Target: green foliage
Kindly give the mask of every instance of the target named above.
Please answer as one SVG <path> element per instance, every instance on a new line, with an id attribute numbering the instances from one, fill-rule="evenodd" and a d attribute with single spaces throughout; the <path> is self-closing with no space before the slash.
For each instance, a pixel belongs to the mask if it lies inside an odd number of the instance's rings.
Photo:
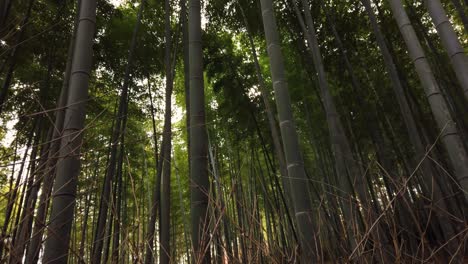
<path id="1" fill-rule="evenodd" d="M 239 5 L 243 7 L 256 47 L 269 101 L 274 99 L 259 2 L 255 0 L 205 1 L 203 11 L 204 29 L 202 34 L 207 129 L 214 160 L 210 160 L 210 178 L 213 188 L 219 183 L 221 191 L 209 214 L 221 214 L 218 225 L 222 227 L 225 218 L 229 231 L 219 226 L 220 237 L 226 241 L 226 234 L 239 239 L 265 239 L 261 244 L 271 246 L 261 254 L 280 254 L 274 250 L 293 254 L 296 241 L 287 218 L 288 206 L 278 168 L 278 162 L 264 105 L 261 96 L 246 29 Z M 313 1 L 311 8 L 330 89 L 347 136 L 352 140 L 353 158 L 361 163 L 378 197 L 373 206 L 383 209 L 390 197 L 383 182 L 388 176 L 376 149 L 381 146 L 396 169 L 388 174 L 396 177 L 406 172 L 414 152 L 388 75 L 365 11 L 359 1 Z M 38 120 L 52 132 L 58 97 L 62 88 L 64 72 L 77 9 L 73 1 L 35 0 L 29 24 L 24 27 L 24 36 L 18 41 L 19 26 L 30 1 L 14 1 L 5 28 L 0 23 L 0 83 L 4 83 L 9 65 L 14 60 L 14 73 L 8 97 L 0 117 L 0 141 L 13 143 L 0 145 L 0 197 L 6 197 L 10 194 L 11 164 L 23 157 L 15 152 L 15 143 L 23 150 Z M 122 247 L 135 260 L 143 255 L 151 204 L 151 195 L 156 185 L 157 158 L 154 152 L 157 146 L 159 156 L 164 112 L 164 2 L 152 0 L 146 3 L 131 72 L 128 118 L 125 131 L 125 150 L 123 162 L 124 202 L 121 223 L 125 230 L 121 237 Z M 79 180 L 73 240 L 77 249 L 83 234 L 87 240 L 85 257 L 89 253 L 103 182 L 108 166 L 108 156 L 130 45 L 140 1 L 125 1 L 118 6 L 106 1 L 98 1 L 98 11 L 92 71 L 81 155 L 82 171 Z M 303 156 L 313 203 L 325 216 L 317 214 L 315 221 L 327 223 L 333 215 L 336 222 L 326 227 L 321 238 L 330 242 L 325 254 L 338 256 L 347 248 L 334 249 L 334 242 L 344 244 L 341 226 L 343 214 L 335 204 L 340 192 L 330 187 L 338 178 L 335 169 L 326 115 L 319 89 L 317 75 L 300 27 L 289 1 L 274 1 L 282 52 L 285 58 L 286 75 Z M 186 247 L 191 249 L 184 235 L 190 233 L 190 181 L 188 156 L 182 34 L 179 1 L 172 1 L 172 34 L 175 65 L 171 178 L 171 209 L 174 264 L 186 261 Z M 424 134 L 425 148 L 437 141 L 439 133 L 423 89 L 387 2 L 377 0 L 374 8 L 397 68 L 419 130 Z M 465 139 L 468 120 L 466 101 L 457 95 L 460 88 L 443 48 L 423 5 L 418 2 L 405 1 L 411 19 L 446 99 Z M 440 175 L 454 172 L 443 149 L 438 143 L 432 153 Z M 446 8 L 463 44 L 468 41 L 459 16 L 450 1 L 446 1 Z M 336 29 L 360 86 L 360 91 L 352 84 L 352 77 L 344 62 L 342 50 L 330 26 Z M 412 205 L 423 211 L 420 178 L 413 181 Z M 369 111 L 375 118 L 375 127 L 382 136 L 383 142 L 377 146 L 369 127 Z M 154 100 L 157 135 L 154 143 L 149 92 Z M 7 207 L 7 198 L 0 198 L 0 222 L 5 222 L 3 209 Z M 89 210 L 88 225 L 81 235 L 86 206 Z M 15 46 L 21 49 L 16 58 L 10 57 Z M 448 190 L 456 189 L 456 184 L 446 183 Z M 228 205 L 220 209 L 221 199 Z M 258 219 L 252 220 L 253 213 L 258 213 Z M 392 181 L 400 182 L 403 178 L 395 177 Z M 220 175 L 214 175 L 213 165 Z"/>

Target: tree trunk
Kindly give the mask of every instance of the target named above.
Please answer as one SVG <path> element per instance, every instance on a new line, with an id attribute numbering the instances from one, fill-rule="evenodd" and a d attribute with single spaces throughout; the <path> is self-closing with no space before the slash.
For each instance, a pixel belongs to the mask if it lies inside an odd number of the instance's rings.
<path id="1" fill-rule="evenodd" d="M 92 63 L 92 48 L 95 29 L 96 5 L 95 0 L 82 0 L 80 11 L 80 19 L 78 25 L 73 63 L 71 70 L 70 85 L 68 100 L 68 107 L 65 113 L 65 123 L 60 153 L 60 158 L 57 167 L 57 178 L 53 188 L 52 201 L 52 209 L 50 219 L 49 233 L 46 242 L 43 260 L 44 263 L 66 263 L 68 257 L 69 243 L 69 239 L 74 212 L 75 199 L 77 183 L 77 179 L 80 172 L 80 149 L 82 141 L 82 129 L 84 128 L 85 114 L 85 107 L 88 95 L 88 86 Z"/>
<path id="2" fill-rule="evenodd" d="M 184 246 L 186 257 L 187 263 L 190 263 L 190 250 L 189 250 L 191 246 L 190 243 L 188 236 L 189 235 L 189 231 L 187 226 L 186 217 L 187 214 L 183 200 L 183 196 L 181 187 L 182 187 L 180 180 L 180 176 L 178 171 L 179 171 L 176 163 L 176 159 L 174 156 L 172 159 L 175 170 L 176 177 L 177 181 L 177 185 L 179 197 L 181 214 L 183 217 L 182 222 L 183 220 L 184 241 Z"/>
<path id="3" fill-rule="evenodd" d="M 358 226 L 360 226 L 359 213 L 356 206 L 353 201 L 354 194 L 352 186 L 356 186 L 356 190 L 364 206 L 367 208 L 368 204 L 368 197 L 364 179 L 360 176 L 357 168 L 352 159 L 352 153 L 350 147 L 349 141 L 344 133 L 343 126 L 337 112 L 335 104 L 328 87 L 328 83 L 321 56 L 315 31 L 309 9 L 307 1 L 302 2 L 304 9 L 308 30 L 306 28 L 302 19 L 302 16 L 296 4 L 293 2 L 294 8 L 310 48 L 309 53 L 313 60 L 319 79 L 319 86 L 321 90 L 321 96 L 323 99 L 323 104 L 326 115 L 332 152 L 335 160 L 336 171 L 339 178 L 337 182 L 340 186 L 340 189 L 344 191 L 346 196 L 342 204 L 344 217 L 351 221 L 345 224 L 348 238 L 351 248 L 356 247 L 357 242 L 353 233 L 353 225 L 357 225 L 359 230 L 363 228 Z M 351 177 L 351 183 L 349 183 L 348 177 Z"/>
<path id="4" fill-rule="evenodd" d="M 210 191 L 210 187 L 208 175 L 208 145 L 206 128 L 205 109 L 204 83 L 203 72 L 203 58 L 201 38 L 201 5 L 200 0 L 189 0 L 189 54 L 190 58 L 189 62 L 190 84 L 190 123 L 191 127 L 190 132 L 190 174 L 192 229 L 192 240 L 194 263 L 201 264 L 206 264 L 211 263 L 211 259 L 209 247 L 209 217 L 207 209 L 208 205 Z"/>
<path id="5" fill-rule="evenodd" d="M 171 51 L 172 46 L 171 35 L 171 21 L 170 17 L 171 13 L 170 0 L 165 0 L 165 68 L 166 80 L 165 103 L 165 111 L 164 124 L 163 139 L 164 151 L 162 155 L 163 168 L 161 180 L 161 188 L 160 231 L 160 259 L 159 263 L 164 264 L 168 264 L 172 260 L 170 242 L 170 195 L 171 159 L 171 147 L 172 149 L 171 138 L 172 135 L 171 130 L 172 104 L 171 100 L 173 87 Z"/>
<path id="6" fill-rule="evenodd" d="M 432 72 L 431 68 L 414 30 L 403 6 L 401 0 L 390 0 L 390 5 L 402 35 L 408 48 L 410 57 L 415 65 L 418 75 L 423 87 L 439 129 L 441 132 L 440 138 L 448 154 L 450 160 L 455 171 L 455 175 L 461 186 L 461 190 L 468 202 L 468 157 L 458 132 L 457 127 L 450 114 L 449 108 L 441 92 L 438 84 Z"/>
<path id="7" fill-rule="evenodd" d="M 27 183 L 26 198 L 22 210 L 22 214 L 18 229 L 15 235 L 15 238 L 11 255 L 10 263 L 20 262 L 23 257 L 24 251 L 30 240 L 31 230 L 34 214 L 34 210 L 37 199 L 38 190 L 42 182 L 41 171 L 45 164 L 48 151 L 49 144 L 43 142 L 48 142 L 50 133 L 46 133 L 43 121 L 40 116 L 38 117 L 40 125 L 39 125 L 37 133 L 36 146 L 34 146 L 30 159 L 30 175 L 28 185 Z M 41 146 L 39 156 L 39 162 L 37 162 L 36 157 L 40 144 Z"/>
<path id="8" fill-rule="evenodd" d="M 5 211 L 5 216 L 1 232 L 1 236 L 2 240 L 0 242 L 0 261 L 1 259 L 3 250 L 5 246 L 4 242 L 7 237 L 8 228 L 13 217 L 14 209 L 17 199 L 19 191 L 22 176 L 29 150 L 33 142 L 34 134 L 37 124 L 37 120 L 34 124 L 32 129 L 27 137 L 28 138 L 23 156 L 13 189 L 8 196 L 7 205 Z M 12 176 L 13 178 L 13 173 Z"/>
<path id="9" fill-rule="evenodd" d="M 31 192 L 33 187 L 35 174 L 34 171 L 36 167 L 36 158 L 40 143 L 41 133 L 42 133 L 40 125 L 36 125 L 35 128 L 34 139 L 32 142 L 32 147 L 25 179 L 20 195 L 21 195 L 19 203 L 17 204 L 16 211 L 15 223 L 13 224 L 11 233 L 12 241 L 10 251 L 10 256 L 9 263 L 16 263 L 21 261 L 24 249 L 25 242 L 23 238 L 27 223 L 27 218 L 30 212 L 29 212 L 31 197 Z M 23 167 L 22 167 L 17 177 L 22 178 Z M 34 123 L 39 124 L 39 120 Z M 26 162 L 26 159 L 22 160 Z"/>
<path id="10" fill-rule="evenodd" d="M 125 154 L 125 129 L 122 134 L 120 142 L 119 158 L 117 172 L 117 178 L 116 187 L 114 191 L 116 199 L 115 200 L 115 207 L 113 211 L 114 215 L 114 228 L 112 236 L 112 242 L 111 263 L 120 263 L 119 260 L 120 255 L 119 252 L 121 250 L 120 246 L 120 242 L 122 221 L 122 202 L 124 193 L 122 184 L 123 172 L 123 166 Z M 127 118 L 125 116 L 125 120 L 123 126 L 125 128 Z"/>
<path id="11" fill-rule="evenodd" d="M 57 102 L 57 111 L 55 115 L 54 128 L 52 135 L 52 139 L 50 143 L 50 149 L 48 155 L 46 167 L 43 174 L 44 180 L 42 190 L 39 199 L 37 211 L 30 244 L 27 250 L 26 259 L 26 263 L 37 263 L 41 246 L 49 203 L 49 199 L 52 189 L 56 172 L 56 166 L 59 155 L 61 137 L 63 132 L 65 112 L 67 104 L 69 86 L 76 33 L 78 26 L 79 12 L 80 4 L 77 5 L 78 11 L 75 17 L 74 28 L 69 44 L 66 64 L 62 86 L 58 101 Z"/>
<path id="12" fill-rule="evenodd" d="M 190 141 L 190 85 L 189 62 L 189 44 L 188 25 L 187 2 L 186 0 L 180 0 L 181 11 L 180 20 L 181 20 L 182 40 L 183 61 L 184 77 L 185 104 L 185 109 L 186 113 L 185 117 L 186 125 L 186 129 L 187 137 L 186 135 L 187 145 L 188 170 L 190 174 L 190 150 L 191 146 Z M 191 244 L 188 238 L 188 233 L 187 224 L 184 218 L 184 237 L 186 242 L 187 252 L 187 263 L 190 263 L 191 256 L 189 252 L 188 248 L 191 248 Z M 179 193 L 180 191 L 180 183 L 178 178 Z M 181 205 L 183 205 L 182 200 L 181 201 Z M 183 211 L 185 212 L 185 208 Z"/>
<path id="13" fill-rule="evenodd" d="M 161 187 L 161 180 L 163 160 L 162 159 L 162 153 L 164 153 L 164 146 L 165 145 L 161 144 L 161 155 L 157 156 L 157 146 L 156 129 L 154 115 L 152 113 L 153 121 L 153 133 L 155 148 L 154 153 L 156 164 L 156 174 L 155 185 L 153 188 L 151 205 L 150 210 L 150 218 L 148 222 L 146 242 L 146 249 L 144 263 L 146 264 L 150 264 L 154 262 L 153 251 L 154 240 L 155 234 L 155 225 L 160 205 Z M 153 112 L 153 105 L 151 93 L 151 89 L 149 87 L 149 93 L 152 111 Z"/>
<path id="14" fill-rule="evenodd" d="M 276 121 L 274 117 L 274 112 L 269 99 L 266 85 L 262 75 L 260 66 L 255 46 L 248 22 L 247 18 L 245 14 L 241 5 L 238 6 L 240 10 L 243 18 L 247 33 L 250 47 L 253 59 L 258 82 L 261 94 L 267 115 L 268 120 L 275 151 L 278 159 L 280 170 L 280 174 L 281 174 L 287 195 L 288 198 L 290 198 L 290 186 L 287 182 L 287 172 L 283 150 L 281 145 L 280 134 L 277 127 Z"/>
<path id="15" fill-rule="evenodd" d="M 94 185 L 96 182 L 97 177 L 100 163 L 100 156 L 96 155 L 97 159 L 95 162 L 92 178 L 93 187 L 89 188 L 87 191 L 91 193 L 86 194 L 85 201 L 85 210 L 83 218 L 83 222 L 81 232 L 81 238 L 79 252 L 79 257 L 80 259 L 79 264 L 84 264 L 86 263 L 85 258 L 85 251 L 87 239 L 87 233 L 89 217 L 89 211 L 91 207 L 90 202 L 98 195 L 95 195 L 97 188 L 94 188 Z"/>
<path id="16" fill-rule="evenodd" d="M 455 72 L 465 98 L 468 102 L 468 59 L 462 46 L 454 30 L 440 1 L 441 0 L 425 0 L 425 4 L 432 19 L 434 25 L 442 41 L 442 43 L 450 59 L 453 68 Z"/>
<path id="17" fill-rule="evenodd" d="M 190 170 L 190 126 L 190 85 L 189 62 L 189 39 L 188 24 L 187 5 L 186 0 L 180 0 L 181 10 L 181 18 L 180 16 L 181 21 L 182 39 L 183 58 L 184 78 L 185 100 L 186 122 L 187 142 L 188 156 L 188 160 L 189 172 Z"/>
<path id="18" fill-rule="evenodd" d="M 312 220 L 314 218 L 312 214 L 313 210 L 311 204 L 308 194 L 308 183 L 299 147 L 299 141 L 292 113 L 292 108 L 286 79 L 282 51 L 281 53 L 280 42 L 272 2 L 271 0 L 261 0 L 261 5 L 263 22 L 266 38 L 268 55 L 270 59 L 270 67 L 278 112 L 280 127 L 283 143 L 292 193 L 295 212 L 302 255 L 302 262 L 306 263 L 319 258 L 316 250 L 320 247 L 317 245 L 318 237 L 316 237 L 314 224 Z"/>
<path id="19" fill-rule="evenodd" d="M 370 0 L 361 0 L 366 10 L 379 47 L 383 56 L 386 67 L 391 80 L 393 89 L 400 107 L 400 109 L 409 137 L 411 143 L 412 143 L 416 155 L 413 161 L 413 166 L 417 168 L 417 164 L 421 163 L 422 175 L 424 178 L 423 188 L 427 197 L 433 197 L 432 202 L 437 202 L 437 205 L 446 209 L 444 197 L 439 185 L 434 180 L 435 175 L 433 170 L 426 157 L 426 152 L 419 132 L 416 126 L 417 122 L 414 118 L 403 89 L 403 86 L 398 74 L 397 70 L 392 57 L 376 19 Z M 444 231 L 444 236 L 447 238 L 451 238 L 454 234 L 450 223 L 443 221 L 439 221 Z"/>
<path id="20" fill-rule="evenodd" d="M 37 136 L 38 138 L 36 142 L 38 148 L 40 147 L 39 159 L 38 160 L 31 158 L 31 178 L 32 182 L 27 191 L 27 199 L 24 205 L 20 228 L 16 238 L 18 239 L 16 244 L 14 245 L 15 255 L 22 259 L 25 248 L 29 244 L 34 215 L 34 211 L 36 204 L 38 193 L 43 180 L 44 171 L 46 170 L 47 158 L 49 152 L 50 142 L 52 135 L 52 127 L 47 128 L 47 122 L 44 115 L 37 116 L 39 126 L 38 127 Z M 40 88 L 38 99 L 39 105 L 35 107 L 37 112 L 40 112 L 49 107 L 46 101 L 46 96 L 50 91 L 50 81 L 53 68 L 53 45 L 52 45 L 47 51 L 47 72 Z M 61 17 L 57 14 L 55 22 Z"/>
<path id="21" fill-rule="evenodd" d="M 395 191 L 395 187 L 393 183 L 389 183 L 389 178 L 392 182 L 396 181 L 395 176 L 397 172 L 397 165 L 390 158 L 391 153 L 384 143 L 384 138 L 379 126 L 378 117 L 374 114 L 378 111 L 373 103 L 366 103 L 366 102 L 359 93 L 363 88 L 355 73 L 348 56 L 348 52 L 344 46 L 334 24 L 333 17 L 326 9 L 325 11 L 327 17 L 328 23 L 335 38 L 335 40 L 341 52 L 345 66 L 351 79 L 351 83 L 354 90 L 358 104 L 370 110 L 364 113 L 363 113 L 366 124 L 369 126 L 369 134 L 375 147 L 377 157 L 381 164 L 382 172 L 384 174 L 383 179 L 390 199 L 393 199 L 393 192 Z M 407 239 L 408 242 L 415 251 L 416 247 L 414 239 Z M 404 217 L 402 222 L 407 231 L 411 230 L 410 225 L 405 224 L 406 219 Z M 406 192 L 403 199 L 407 199 L 409 202 L 409 197 Z M 412 207 L 407 209 L 412 210 Z"/>

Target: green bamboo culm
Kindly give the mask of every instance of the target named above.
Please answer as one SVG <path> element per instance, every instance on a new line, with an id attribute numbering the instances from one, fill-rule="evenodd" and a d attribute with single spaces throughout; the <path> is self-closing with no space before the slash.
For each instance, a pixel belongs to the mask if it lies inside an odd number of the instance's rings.
<path id="1" fill-rule="evenodd" d="M 93 42 L 96 23 L 96 0 L 81 0 L 80 13 L 74 48 L 73 59 L 71 70 L 69 93 L 67 102 L 68 107 L 65 113 L 64 122 L 64 128 L 61 143 L 60 157 L 57 163 L 57 174 L 52 193 L 52 207 L 50 217 L 50 221 L 44 250 L 43 263 L 67 263 L 69 248 L 69 240 L 64 238 L 70 237 L 73 220 L 77 182 L 80 172 L 80 149 L 82 142 L 82 136 L 84 125 L 86 109 L 85 108 L 88 97 L 88 87 L 92 64 L 93 46 Z"/>
<path id="2" fill-rule="evenodd" d="M 319 261 L 319 254 L 317 254 L 318 242 L 314 229 L 312 205 L 309 198 L 308 181 L 300 151 L 298 137 L 292 113 L 291 102 L 288 88 L 288 84 L 286 80 L 283 55 L 281 49 L 278 31 L 275 18 L 272 0 L 260 0 L 263 23 L 265 34 L 270 67 L 277 109 L 278 113 L 278 117 L 288 173 L 289 183 L 291 187 L 295 216 L 299 231 L 298 232 L 301 250 L 301 262 L 304 263 Z"/>

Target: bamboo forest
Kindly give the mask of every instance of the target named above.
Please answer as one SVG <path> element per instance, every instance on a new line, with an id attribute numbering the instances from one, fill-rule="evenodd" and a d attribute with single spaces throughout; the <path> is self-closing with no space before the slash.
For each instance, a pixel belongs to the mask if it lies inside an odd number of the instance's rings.
<path id="1" fill-rule="evenodd" d="M 106 264 L 110 263 L 173 264 L 284 263 L 468 263 L 468 0 L 0 0 L 0 263 Z"/>

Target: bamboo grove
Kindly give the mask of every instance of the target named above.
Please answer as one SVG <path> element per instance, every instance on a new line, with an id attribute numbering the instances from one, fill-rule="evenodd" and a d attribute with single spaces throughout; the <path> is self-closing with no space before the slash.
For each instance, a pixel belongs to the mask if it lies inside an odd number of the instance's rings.
<path id="1" fill-rule="evenodd" d="M 0 263 L 193 263 L 465 263 L 468 258 L 468 0 L 139 0 L 0 0 Z"/>

